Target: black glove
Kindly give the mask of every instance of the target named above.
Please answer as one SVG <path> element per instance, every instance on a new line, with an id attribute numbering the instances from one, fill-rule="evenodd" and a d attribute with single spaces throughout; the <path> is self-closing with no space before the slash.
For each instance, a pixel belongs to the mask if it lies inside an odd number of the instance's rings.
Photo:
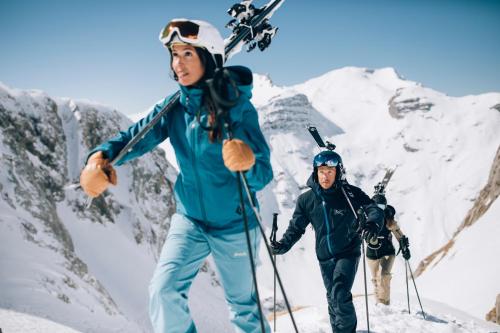
<path id="1" fill-rule="evenodd" d="M 369 221 L 368 220 L 362 228 L 361 238 L 362 237 L 367 242 L 368 242 L 372 239 L 376 239 L 378 235 L 379 231 L 379 229 L 376 223 Z"/>
<path id="2" fill-rule="evenodd" d="M 279 241 L 271 241 L 271 247 L 273 255 L 281 255 L 287 252 L 289 249 L 283 242 L 283 240 Z"/>
<path id="3" fill-rule="evenodd" d="M 402 236 L 399 241 L 401 248 L 404 249 L 409 247 L 409 240 L 406 236 Z"/>
<path id="4" fill-rule="evenodd" d="M 408 247 L 402 249 L 402 255 L 405 260 L 409 260 L 411 257 L 410 251 Z"/>
<path id="5" fill-rule="evenodd" d="M 403 257 L 405 260 L 409 260 L 411 256 L 409 248 L 409 241 L 407 237 L 406 236 L 402 236 L 399 241 Z"/>

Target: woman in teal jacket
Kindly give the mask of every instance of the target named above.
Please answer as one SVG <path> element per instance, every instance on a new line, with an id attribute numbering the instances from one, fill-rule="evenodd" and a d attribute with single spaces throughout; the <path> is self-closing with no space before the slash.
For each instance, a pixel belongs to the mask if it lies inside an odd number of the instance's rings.
<path id="1" fill-rule="evenodd" d="M 233 322 L 237 332 L 260 332 L 260 323 L 247 248 L 244 226 L 238 192 L 238 171 L 245 171 L 250 190 L 255 199 L 255 192 L 262 189 L 273 177 L 270 161 L 270 151 L 259 126 L 257 113 L 251 102 L 252 74 L 249 69 L 242 67 L 226 67 L 232 84 L 224 84 L 226 94 L 233 98 L 237 97 L 236 104 L 229 109 L 224 122 L 218 120 L 216 114 L 217 106 L 208 91 L 206 79 L 213 78 L 215 70 L 223 65 L 224 53 L 224 42 L 217 30 L 205 21 L 178 19 L 170 22 L 161 33 L 160 38 L 171 54 L 171 67 L 175 79 L 179 82 L 181 94 L 180 102 L 157 123 L 137 145 L 115 164 L 120 165 L 150 151 L 168 137 L 174 149 L 180 170 L 175 186 L 175 195 L 177 207 L 150 286 L 150 316 L 155 332 L 197 332 L 189 312 L 187 295 L 192 282 L 207 256 L 212 254 L 222 282 Z M 116 184 L 116 174 L 109 163 L 120 151 L 170 100 L 171 95 L 155 106 L 147 116 L 115 137 L 93 149 L 80 178 L 81 185 L 88 194 L 94 197 L 103 192 L 109 184 Z M 245 202 L 254 256 L 260 243 L 256 218 L 247 199 Z M 229 127 L 233 136 L 231 140 L 226 140 Z M 267 321 L 264 328 L 269 331 Z"/>

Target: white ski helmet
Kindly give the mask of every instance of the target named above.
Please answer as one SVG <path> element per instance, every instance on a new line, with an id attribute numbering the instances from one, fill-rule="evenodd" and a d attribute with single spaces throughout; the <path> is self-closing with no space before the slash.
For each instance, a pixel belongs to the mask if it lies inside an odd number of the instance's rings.
<path id="1" fill-rule="evenodd" d="M 207 22 L 199 20 L 194 20 L 182 18 L 178 18 L 170 21 L 161 31 L 159 37 L 160 40 L 165 47 L 169 48 L 172 42 L 179 41 L 197 47 L 205 48 L 212 56 L 215 62 L 218 66 L 222 66 L 224 62 L 224 41 L 219 32 L 214 26 Z"/>

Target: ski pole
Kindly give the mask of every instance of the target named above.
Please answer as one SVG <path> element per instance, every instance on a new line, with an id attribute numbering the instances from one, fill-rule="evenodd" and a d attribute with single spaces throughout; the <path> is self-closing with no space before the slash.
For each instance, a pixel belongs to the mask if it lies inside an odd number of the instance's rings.
<path id="1" fill-rule="evenodd" d="M 406 282 L 407 298 L 408 306 L 408 310 L 409 314 L 411 314 L 410 309 L 409 291 L 408 278 L 408 269 L 406 263 L 406 259 L 405 261 L 405 270 Z"/>
<path id="2" fill-rule="evenodd" d="M 423 309 L 422 305 L 417 288 L 412 271 L 411 267 L 408 260 L 405 260 L 411 275 L 411 276 L 414 286 L 416 293 L 421 309 L 424 319 L 426 319 L 425 313 Z"/>
<path id="3" fill-rule="evenodd" d="M 238 181 L 238 186 L 240 201 L 244 223 L 246 237 L 247 241 L 247 245 L 253 279 L 256 295 L 259 314 L 260 318 L 261 332 L 265 333 L 265 330 L 263 314 L 260 302 L 260 299 L 256 274 L 255 264 L 253 256 L 251 242 L 249 232 L 248 219 L 246 213 L 242 189 L 242 181 L 243 173 L 239 170 Z"/>
<path id="4" fill-rule="evenodd" d="M 366 268 L 365 249 L 365 242 L 363 238 L 362 240 L 362 246 L 363 266 L 364 285 L 365 301 L 367 324 L 367 332 L 370 333 L 369 319 L 368 300 L 367 283 Z"/>
<path id="5" fill-rule="evenodd" d="M 278 214 L 277 213 L 273 213 L 273 222 L 272 229 L 270 237 L 270 241 L 272 245 L 276 240 L 276 234 L 278 227 L 277 222 L 277 218 Z M 273 298 L 274 302 L 273 309 L 273 315 L 274 325 L 273 329 L 275 333 L 276 329 L 276 271 L 274 271 L 274 280 L 273 284 L 274 294 Z M 275 264 L 276 262 L 276 255 L 274 255 L 273 257 Z"/>
<path id="6" fill-rule="evenodd" d="M 363 238 L 361 236 L 362 242 L 361 247 L 362 245 L 363 267 L 364 284 L 365 298 L 366 317 L 367 323 L 367 332 L 370 333 L 369 318 L 368 298 L 367 285 L 366 269 L 365 250 L 365 242 Z M 347 201 L 353 213 L 355 218 L 358 222 L 359 224 L 359 218 L 350 200 L 345 191 L 343 186 L 340 186 L 341 189 L 343 194 Z"/>
<path id="7" fill-rule="evenodd" d="M 281 278 L 277 269 L 275 261 L 273 259 L 271 248 L 267 240 L 264 230 L 262 226 L 262 219 L 251 194 L 248 185 L 248 183 L 244 174 L 240 172 L 249 203 L 257 219 L 257 223 L 265 243 L 268 254 L 272 263 L 275 274 L 279 285 L 290 317 L 295 331 L 297 333 L 299 332 L 296 324 L 294 318 Z"/>

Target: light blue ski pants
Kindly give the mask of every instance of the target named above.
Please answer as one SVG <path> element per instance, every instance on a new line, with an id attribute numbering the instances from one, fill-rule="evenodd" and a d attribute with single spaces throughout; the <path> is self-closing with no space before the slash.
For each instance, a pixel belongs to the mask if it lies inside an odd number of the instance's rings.
<path id="1" fill-rule="evenodd" d="M 211 253 L 215 263 L 224 289 L 226 301 L 229 307 L 231 321 L 235 326 L 235 332 L 254 333 L 261 332 L 258 308 L 253 282 L 245 232 L 233 234 L 227 234 L 214 236 L 204 232 L 201 228 L 183 215 L 176 214 L 172 217 L 170 229 L 149 287 L 150 299 L 149 312 L 155 333 L 194 333 L 196 329 L 188 308 L 188 293 L 193 280 L 207 256 Z M 257 258 L 257 250 L 260 243 L 260 236 L 256 227 L 250 233 L 254 258 Z M 270 332 L 270 327 L 264 317 L 266 333 Z"/>

